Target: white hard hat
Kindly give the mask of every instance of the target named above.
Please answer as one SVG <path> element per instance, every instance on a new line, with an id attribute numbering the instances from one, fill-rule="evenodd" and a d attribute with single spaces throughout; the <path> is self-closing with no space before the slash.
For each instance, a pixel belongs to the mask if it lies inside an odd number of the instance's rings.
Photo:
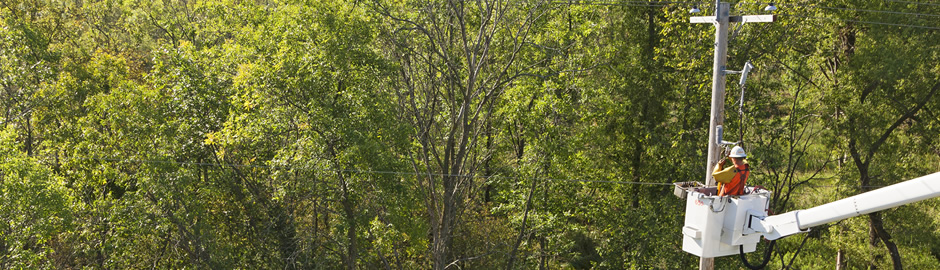
<path id="1" fill-rule="evenodd" d="M 733 147 L 729 155 L 729 157 L 738 158 L 743 158 L 747 157 L 747 156 L 744 149 L 743 148 L 739 146 L 734 146 L 736 147 Z"/>

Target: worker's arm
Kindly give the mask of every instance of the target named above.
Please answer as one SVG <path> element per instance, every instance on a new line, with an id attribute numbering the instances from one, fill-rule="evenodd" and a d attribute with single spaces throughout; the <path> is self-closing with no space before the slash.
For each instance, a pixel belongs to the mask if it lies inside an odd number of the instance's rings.
<path id="1" fill-rule="evenodd" d="M 715 170 L 714 168 L 713 176 L 715 180 L 721 183 L 730 183 L 733 178 L 735 174 L 734 169 L 734 165 L 724 169 L 722 169 L 724 162 L 720 162 L 720 163 L 716 165 Z"/>

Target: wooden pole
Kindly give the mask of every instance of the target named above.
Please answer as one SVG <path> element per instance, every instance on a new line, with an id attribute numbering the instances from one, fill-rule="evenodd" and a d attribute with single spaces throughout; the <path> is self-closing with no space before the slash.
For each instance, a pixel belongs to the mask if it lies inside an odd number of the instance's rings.
<path id="1" fill-rule="evenodd" d="M 751 22 L 772 22 L 776 19 L 774 15 L 730 16 L 730 4 L 716 0 L 716 11 L 714 16 L 690 17 L 690 23 L 711 23 L 716 26 L 715 43 L 715 51 L 713 67 L 713 81 L 708 143 L 708 152 L 705 177 L 706 186 L 716 186 L 712 173 L 715 166 L 720 159 L 720 146 L 717 140 L 717 132 L 716 127 L 724 123 L 724 104 L 726 81 L 725 75 L 728 74 L 726 68 L 729 25 L 732 22 L 742 23 Z M 714 258 L 700 258 L 700 269 L 709 270 L 714 268 Z"/>
<path id="2" fill-rule="evenodd" d="M 725 88 L 726 82 L 724 74 L 727 60 L 727 49 L 729 26 L 729 16 L 730 4 L 720 2 L 716 4 L 715 24 L 716 28 L 715 41 L 715 51 L 713 67 L 713 82 L 708 143 L 708 152 L 705 179 L 706 186 L 716 186 L 715 181 L 711 173 L 714 167 L 720 158 L 720 147 L 716 141 L 717 136 L 716 127 L 723 124 L 724 118 L 723 112 L 724 106 Z M 714 269 L 714 258 L 709 258 L 701 257 L 699 267 L 700 270 L 710 270 Z"/>

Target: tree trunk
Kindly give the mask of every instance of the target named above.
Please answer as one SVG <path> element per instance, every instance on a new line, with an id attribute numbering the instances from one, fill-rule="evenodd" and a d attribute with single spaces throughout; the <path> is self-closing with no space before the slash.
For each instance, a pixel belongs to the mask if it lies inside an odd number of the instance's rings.
<path id="1" fill-rule="evenodd" d="M 349 193 L 348 184 L 343 176 L 341 174 L 340 176 L 343 193 L 342 197 L 343 199 L 342 203 L 345 217 L 348 226 L 347 233 L 347 239 L 348 243 L 346 253 L 347 255 L 345 264 L 347 269 L 352 270 L 356 269 L 357 255 L 357 226 L 355 219 L 356 219 L 354 206 Z"/>
<path id="2" fill-rule="evenodd" d="M 543 270 L 547 269 L 546 265 L 546 261 L 547 257 L 546 255 L 545 248 L 547 244 L 546 238 L 544 237 L 540 237 L 540 246 L 539 261 L 539 265 L 538 270 Z"/>
<path id="3" fill-rule="evenodd" d="M 486 143 L 486 149 L 493 149 L 493 142 L 492 127 L 490 123 L 488 122 L 485 129 Z M 489 178 L 484 178 L 484 203 L 488 203 L 491 202 L 491 196 L 492 186 L 487 179 Z M 483 166 L 484 168 L 484 176 L 488 177 L 493 174 L 490 166 L 490 162 L 492 158 L 487 158 L 484 162 Z"/>
<path id="4" fill-rule="evenodd" d="M 534 191 L 535 191 L 537 186 L 537 182 L 534 178 L 532 181 L 529 192 L 528 191 L 523 217 L 522 224 L 512 250 L 510 252 L 508 261 L 506 269 L 510 270 L 514 269 L 514 263 L 518 249 L 526 233 L 528 215 L 532 204 Z"/>
<path id="5" fill-rule="evenodd" d="M 446 175 L 442 177 L 443 183 L 443 208 L 440 214 L 440 218 L 435 227 L 433 238 L 432 255 L 434 263 L 434 269 L 439 270 L 443 270 L 448 265 L 447 260 L 449 260 L 448 253 L 451 240 L 451 234 L 454 224 L 457 212 L 455 199 L 453 191 L 455 187 L 455 176 Z M 433 212 L 433 209 L 428 210 Z"/>
<path id="6" fill-rule="evenodd" d="M 884 243 L 891 257 L 894 269 L 897 270 L 903 269 L 900 254 L 897 245 L 891 240 L 891 236 L 884 228 L 880 212 L 876 212 L 868 215 L 869 217 L 869 224 L 872 232 L 870 235 L 870 241 L 875 242 L 879 240 Z"/>
<path id="7" fill-rule="evenodd" d="M 337 171 L 336 175 L 339 181 L 338 185 L 342 188 L 341 193 L 341 202 L 343 210 L 343 216 L 345 219 L 347 227 L 346 236 L 347 243 L 345 255 L 343 259 L 346 269 L 352 270 L 356 269 L 357 257 L 358 253 L 357 248 L 357 225 L 356 220 L 355 207 L 349 188 L 349 183 L 341 171 L 339 171 L 340 167 L 336 162 L 338 155 L 336 146 L 331 139 L 327 146 L 327 153 L 334 160 L 333 165 Z"/>
<path id="8" fill-rule="evenodd" d="M 25 117 L 26 124 L 25 126 L 26 132 L 26 136 L 24 144 L 24 149 L 26 152 L 28 157 L 33 155 L 33 135 L 30 118 L 31 120 L 31 113 L 28 113 Z"/>
<path id="9" fill-rule="evenodd" d="M 836 270 L 840 270 L 845 268 L 844 255 L 843 251 L 840 247 L 837 252 L 836 262 L 836 266 L 835 268 Z"/>

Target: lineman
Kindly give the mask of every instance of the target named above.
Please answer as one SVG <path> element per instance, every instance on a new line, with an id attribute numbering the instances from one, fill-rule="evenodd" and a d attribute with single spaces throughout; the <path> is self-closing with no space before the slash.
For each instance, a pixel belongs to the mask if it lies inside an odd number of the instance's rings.
<path id="1" fill-rule="evenodd" d="M 749 165 L 745 159 L 746 158 L 746 154 L 743 148 L 739 146 L 735 146 L 731 151 L 728 157 L 730 157 L 734 165 L 727 168 L 723 168 L 727 160 L 727 158 L 720 161 L 714 169 L 713 176 L 718 183 L 718 195 L 721 196 L 732 195 L 736 196 L 744 194 L 744 189 L 750 170 Z"/>

